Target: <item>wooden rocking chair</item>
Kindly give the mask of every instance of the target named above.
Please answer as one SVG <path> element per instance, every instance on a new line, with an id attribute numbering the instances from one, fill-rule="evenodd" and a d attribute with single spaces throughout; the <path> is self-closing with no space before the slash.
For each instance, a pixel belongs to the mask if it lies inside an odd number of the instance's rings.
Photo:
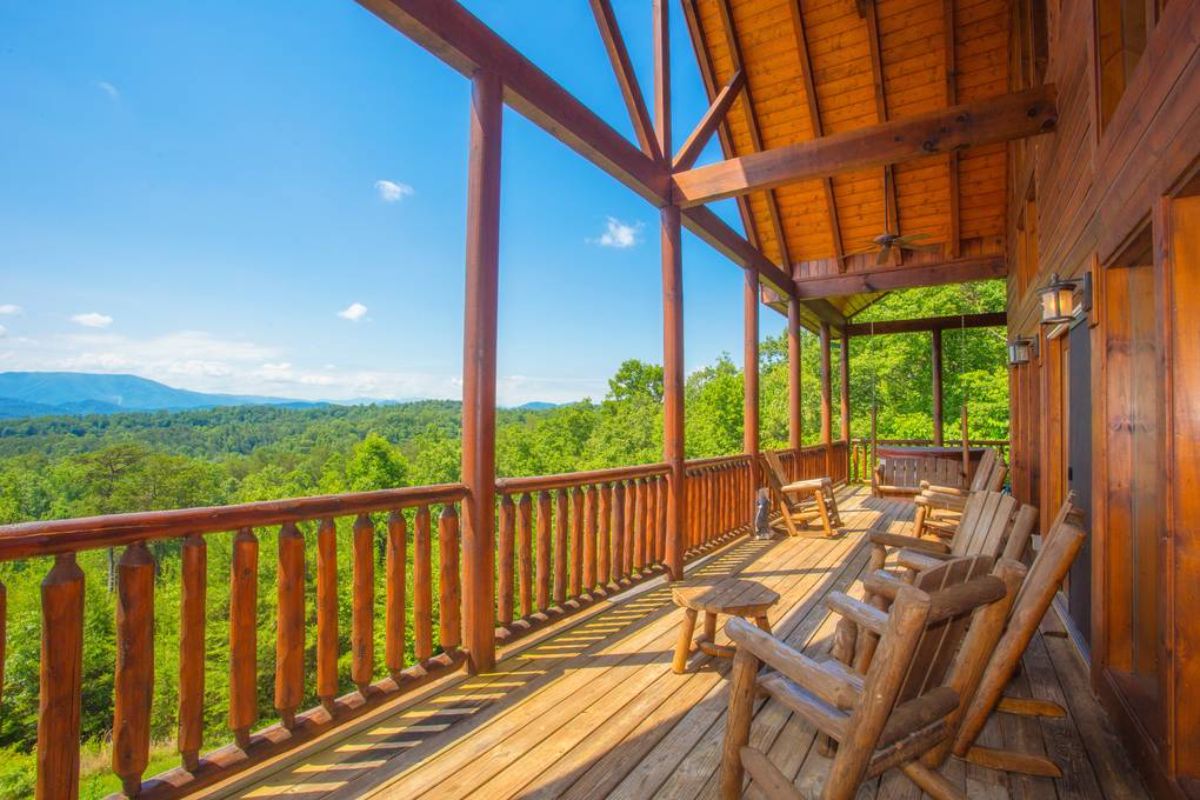
<path id="1" fill-rule="evenodd" d="M 763 455 L 767 466 L 766 475 L 771 492 L 777 499 L 781 521 L 790 536 L 802 536 L 832 538 L 839 535 L 834 529 L 842 525 L 831 478 L 825 477 L 789 483 L 783 467 L 776 454 L 768 452 Z M 822 531 L 818 532 L 807 529 L 812 522 L 819 522 Z"/>
<path id="2" fill-rule="evenodd" d="M 839 744 L 821 795 L 824 800 L 846 800 L 854 796 L 862 781 L 895 766 L 932 797 L 963 798 L 963 792 L 920 760 L 953 735 L 948 721 L 960 707 L 968 657 L 982 636 L 977 630 L 993 630 L 1003 621 L 1008 593 L 1004 580 L 989 574 L 994 562 L 987 556 L 951 560 L 923 573 L 897 591 L 888 613 L 835 591 L 825 599 L 830 609 L 881 637 L 877 656 L 865 676 L 860 676 L 835 660 L 815 661 L 741 619 L 731 619 L 724 629 L 738 647 L 733 666 L 728 720 L 723 748 L 720 787 L 725 800 L 741 797 L 745 772 L 772 798 L 802 798 L 793 785 L 760 751 L 748 746 L 756 694 L 763 691 Z M 762 662 L 770 669 L 759 676 Z"/>
<path id="3" fill-rule="evenodd" d="M 972 494 L 982 491 L 1001 491 L 1007 472 L 1007 466 L 994 448 L 989 448 L 984 452 L 970 485 L 966 490 L 958 487 L 932 485 L 925 481 L 921 482 L 921 490 L 914 499 L 916 514 L 914 522 L 914 534 L 919 537 L 924 535 L 928 528 L 939 534 L 952 533 L 961 517 L 967 501 Z"/>
<path id="4" fill-rule="evenodd" d="M 1037 511 L 1033 506 L 1019 504 L 1013 496 L 997 492 L 977 492 L 969 498 L 959 530 L 950 543 L 929 539 L 916 539 L 912 536 L 873 532 L 869 537 L 872 549 L 867 575 L 866 601 L 886 610 L 888 599 L 871 590 L 879 581 L 910 583 L 915 575 L 949 559 L 981 555 L 997 560 L 1003 557 L 1019 560 L 1026 548 L 1037 522 Z M 878 639 L 868 631 L 861 636 L 851 620 L 842 619 L 835 634 L 833 656 L 863 673 L 869 665 Z M 907 573 L 897 574 L 883 570 L 890 548 L 900 550 L 899 565 Z"/>

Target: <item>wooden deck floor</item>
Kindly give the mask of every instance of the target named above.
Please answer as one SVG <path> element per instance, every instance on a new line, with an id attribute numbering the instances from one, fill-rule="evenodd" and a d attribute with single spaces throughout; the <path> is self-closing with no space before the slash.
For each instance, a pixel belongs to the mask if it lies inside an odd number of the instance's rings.
<path id="1" fill-rule="evenodd" d="M 725 725 L 728 661 L 700 659 L 686 676 L 671 673 L 670 654 L 681 616 L 661 582 L 607 603 L 579 621 L 571 620 L 504 655 L 496 674 L 479 677 L 455 676 L 423 695 L 379 712 L 356 728 L 208 792 L 212 797 L 377 798 L 679 798 L 715 797 L 719 749 Z M 1121 798 L 1146 796 L 1127 757 L 1089 691 L 1085 668 L 1054 618 L 1046 620 L 1011 691 L 1066 703 L 1071 713 L 1061 720 L 992 719 L 981 744 L 1004 744 L 1047 753 L 1065 769 L 1063 780 L 1014 778 L 952 760 L 943 771 L 972 797 Z M 776 635 L 814 654 L 826 650 L 833 623 L 819 601 L 830 589 L 850 590 L 866 562 L 864 531 L 874 528 L 902 532 L 910 523 L 912 505 L 903 501 L 873 499 L 860 488 L 842 497 L 847 536 L 835 541 L 791 539 L 766 543 L 744 540 L 697 567 L 695 575 L 739 574 L 775 588 L 784 598 L 770 616 Z M 804 790 L 816 797 L 827 763 L 813 746 L 813 730 L 773 701 L 757 710 L 751 737 Z M 919 798 L 919 791 L 894 770 L 863 789 L 859 798 Z"/>

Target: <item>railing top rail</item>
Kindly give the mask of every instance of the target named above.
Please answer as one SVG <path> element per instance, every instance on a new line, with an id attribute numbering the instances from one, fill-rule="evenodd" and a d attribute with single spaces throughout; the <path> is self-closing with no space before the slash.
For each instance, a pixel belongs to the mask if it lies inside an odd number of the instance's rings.
<path id="1" fill-rule="evenodd" d="M 563 488 L 665 475 L 669 473 L 669 466 L 665 462 L 627 467 L 621 467 L 543 476 L 505 478 L 496 480 L 496 490 L 503 494 L 507 494 Z"/>
<path id="2" fill-rule="evenodd" d="M 458 502 L 466 495 L 463 484 L 438 485 L 246 503 L 226 506 L 128 513 L 74 519 L 32 522 L 0 526 L 0 561 L 105 548 L 141 541 L 223 532 L 316 519 L 392 510 L 430 504 Z"/>
<path id="3" fill-rule="evenodd" d="M 685 469 L 689 470 L 724 465 L 729 465 L 748 462 L 751 457 L 747 454 L 735 454 L 733 455 L 721 456 L 687 460 L 685 463 Z"/>

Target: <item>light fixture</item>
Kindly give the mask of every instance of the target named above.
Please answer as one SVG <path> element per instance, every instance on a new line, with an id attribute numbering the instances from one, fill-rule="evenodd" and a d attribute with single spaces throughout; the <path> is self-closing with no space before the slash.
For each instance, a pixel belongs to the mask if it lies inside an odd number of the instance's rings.
<path id="1" fill-rule="evenodd" d="M 1019 337 L 1011 341 L 1007 345 L 1009 365 L 1020 365 L 1029 363 L 1037 354 L 1037 339 L 1023 337 Z"/>
<path id="2" fill-rule="evenodd" d="M 1077 285 L 1076 281 L 1060 279 L 1056 273 L 1051 275 L 1051 282 L 1045 287 L 1038 290 L 1041 298 L 1042 314 L 1041 320 L 1042 324 L 1057 324 L 1068 323 L 1073 319 L 1074 311 L 1074 291 Z"/>

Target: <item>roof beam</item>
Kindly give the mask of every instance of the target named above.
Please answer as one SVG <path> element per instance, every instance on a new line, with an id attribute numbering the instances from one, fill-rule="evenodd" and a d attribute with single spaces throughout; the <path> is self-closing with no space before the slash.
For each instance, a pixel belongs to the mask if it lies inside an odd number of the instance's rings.
<path id="1" fill-rule="evenodd" d="M 800 62 L 811 126 L 814 138 L 820 138 L 825 135 L 821 118 L 806 30 L 800 0 L 793 0 L 790 4 L 791 18 Z M 837 205 L 831 176 L 824 176 L 822 181 L 834 250 L 839 272 L 844 272 L 846 268 L 844 246 L 841 234 Z"/>
<path id="2" fill-rule="evenodd" d="M 1053 130 L 1057 121 L 1055 86 L 1047 85 L 983 101 L 963 104 L 920 115 L 752 154 L 678 173 L 672 177 L 676 201 L 685 208 L 794 182 L 922 158 L 934 154 L 1037 135 Z"/>
<path id="3" fill-rule="evenodd" d="M 795 282 L 798 297 L 804 299 L 835 297 L 886 291 L 898 289 L 951 284 L 1002 277 L 1007 274 L 1004 256 L 987 256 L 939 263 L 846 274 L 834 277 L 799 280 Z"/>
<path id="4" fill-rule="evenodd" d="M 634 71 L 616 18 L 609 0 L 590 0 L 593 13 L 611 63 L 642 152 L 655 161 L 662 160 L 650 115 Z"/>
<path id="5" fill-rule="evenodd" d="M 720 0 L 717 4 L 730 53 L 734 69 L 740 72 L 743 68 L 744 60 L 729 0 Z M 766 193 L 768 212 L 776 239 L 780 261 L 788 272 L 792 272 L 792 263 L 784 232 L 777 196 L 771 188 Z M 751 138 L 751 145 L 757 153 L 764 150 L 761 131 L 748 81 L 742 95 L 746 112 L 748 130 Z"/>
<path id="6" fill-rule="evenodd" d="M 442 0 L 357 0 L 361 5 L 468 77 L 483 69 L 499 75 L 504 83 L 504 98 L 506 103 L 656 206 L 669 203 L 669 173 L 665 166 L 645 154 L 457 2 Z"/>
<path id="7" fill-rule="evenodd" d="M 845 328 L 845 334 L 852 336 L 883 335 L 904 333 L 982 328 L 983 327 L 1001 327 L 1007 325 L 1007 313 L 1003 311 L 928 318 L 871 322 L 860 322 L 848 323 Z"/>
<path id="8" fill-rule="evenodd" d="M 691 167 L 716 130 L 725 120 L 730 108 L 745 84 L 744 72 L 739 69 L 717 95 L 710 107 L 674 157 L 672 167 L 673 171 L 685 170 Z"/>

